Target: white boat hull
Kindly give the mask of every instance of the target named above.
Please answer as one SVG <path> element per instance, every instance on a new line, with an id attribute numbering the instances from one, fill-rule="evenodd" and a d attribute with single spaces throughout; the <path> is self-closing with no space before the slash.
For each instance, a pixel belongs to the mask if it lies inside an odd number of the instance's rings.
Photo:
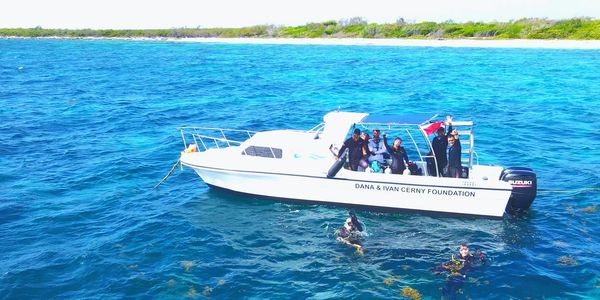
<path id="1" fill-rule="evenodd" d="M 344 112 L 330 112 L 323 118 L 324 122 L 307 131 L 291 130 L 275 130 L 258 132 L 194 127 L 180 129 L 185 148 L 180 159 L 182 164 L 191 168 L 209 185 L 241 193 L 306 202 L 313 202 L 337 205 L 358 206 L 379 210 L 416 211 L 494 217 L 502 217 L 507 209 L 528 209 L 536 195 L 537 179 L 531 169 L 520 167 L 503 168 L 499 166 L 473 164 L 473 145 L 472 122 L 460 122 L 449 120 L 459 131 L 464 149 L 462 153 L 467 170 L 461 170 L 461 178 L 453 178 L 430 176 L 428 163 L 436 162 L 429 136 L 436 125 L 440 129 L 443 122 L 432 122 L 432 118 L 420 116 L 369 115 L 364 113 Z M 407 137 L 413 142 L 413 149 L 419 156 L 413 156 L 413 173 L 422 175 L 404 175 L 351 171 L 341 168 L 348 154 L 342 147 L 349 134 L 361 129 L 387 128 L 391 134 Z M 422 136 L 425 143 L 416 143 L 415 136 Z"/>
<path id="2" fill-rule="evenodd" d="M 314 202 L 337 205 L 359 206 L 381 210 L 416 211 L 494 217 L 503 217 L 511 192 L 511 186 L 499 181 L 491 187 L 484 187 L 473 181 L 465 179 L 442 178 L 427 176 L 411 176 L 384 174 L 368 174 L 341 170 L 336 177 L 331 179 L 318 175 L 300 175 L 261 171 L 248 171 L 196 165 L 181 161 L 185 165 L 191 167 L 209 185 L 241 193 L 299 201 Z M 367 175 L 371 178 L 355 178 Z"/>

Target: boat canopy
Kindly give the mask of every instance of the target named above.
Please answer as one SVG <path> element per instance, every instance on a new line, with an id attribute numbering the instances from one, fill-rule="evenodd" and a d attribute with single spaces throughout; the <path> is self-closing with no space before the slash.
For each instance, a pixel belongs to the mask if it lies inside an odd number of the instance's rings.
<path id="1" fill-rule="evenodd" d="M 369 115 L 362 119 L 359 123 L 365 125 L 372 124 L 395 125 L 399 126 L 400 125 L 408 126 L 415 125 L 423 125 L 428 123 L 432 120 L 437 117 L 437 115 L 417 114 L 411 115 Z"/>
<path id="2" fill-rule="evenodd" d="M 366 118 L 369 115 L 365 113 L 343 112 L 336 111 L 328 113 L 324 117 L 324 123 L 320 137 L 319 138 L 327 144 L 342 145 L 348 132 L 356 123 Z"/>

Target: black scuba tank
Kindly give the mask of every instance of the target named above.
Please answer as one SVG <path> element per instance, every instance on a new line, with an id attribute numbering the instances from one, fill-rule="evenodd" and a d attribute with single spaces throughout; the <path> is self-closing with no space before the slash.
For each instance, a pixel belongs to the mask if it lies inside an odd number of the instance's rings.
<path id="1" fill-rule="evenodd" d="M 345 151 L 345 152 L 330 168 L 327 174 L 327 178 L 329 178 L 330 179 L 335 177 L 335 176 L 341 169 L 345 163 L 347 158 L 347 155 L 348 151 Z"/>
<path id="2" fill-rule="evenodd" d="M 525 167 L 510 167 L 503 170 L 500 176 L 500 180 L 508 182 L 512 185 L 513 189 L 509 200 L 507 208 L 513 210 L 528 210 L 537 195 L 537 178 L 532 169 Z"/>

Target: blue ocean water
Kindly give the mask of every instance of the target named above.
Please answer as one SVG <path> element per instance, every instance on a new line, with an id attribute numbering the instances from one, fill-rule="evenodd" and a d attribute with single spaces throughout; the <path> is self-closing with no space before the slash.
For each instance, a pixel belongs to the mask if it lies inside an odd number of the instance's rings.
<path id="1" fill-rule="evenodd" d="M 77 299 L 148 298 L 283 299 L 402 298 L 402 288 L 413 287 L 426 299 L 442 297 L 447 286 L 446 276 L 433 274 L 429 269 L 447 260 L 462 240 L 487 253 L 488 263 L 469 274 L 460 290 L 449 296 L 461 299 L 594 299 L 600 297 L 600 216 L 597 211 L 600 182 L 600 50 L 499 49 L 349 46 L 197 44 L 160 42 L 98 41 L 0 40 L 0 299 L 70 298 Z M 333 234 L 348 214 L 344 208 L 281 203 L 209 189 L 190 169 L 175 172 L 159 189 L 152 189 L 177 159 L 182 146 L 177 126 L 196 125 L 262 130 L 285 128 L 308 129 L 320 122 L 324 113 L 337 109 L 378 113 L 452 113 L 456 118 L 476 121 L 476 149 L 482 164 L 532 167 L 538 175 L 540 192 L 529 213 L 497 220 L 357 212 L 369 231 L 363 257 L 335 241 Z"/>

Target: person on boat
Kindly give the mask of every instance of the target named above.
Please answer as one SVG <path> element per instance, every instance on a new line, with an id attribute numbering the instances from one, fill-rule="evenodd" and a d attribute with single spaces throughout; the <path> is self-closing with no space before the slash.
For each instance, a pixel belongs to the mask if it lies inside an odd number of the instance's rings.
<path id="1" fill-rule="evenodd" d="M 368 148 L 368 145 L 370 137 L 368 133 L 366 132 L 362 132 L 361 137 L 362 143 L 363 141 L 362 150 L 362 156 L 360 161 L 359 164 L 358 170 L 360 171 L 364 171 L 369 168 L 368 157 L 369 159 L 370 153 L 370 152 Z"/>
<path id="2" fill-rule="evenodd" d="M 346 149 L 348 149 L 348 157 L 350 169 L 357 172 L 361 157 L 362 159 L 363 142 L 360 138 L 361 133 L 360 129 L 356 128 L 353 132 L 352 136 L 346 140 L 336 156 L 336 159 L 343 155 Z"/>
<path id="3" fill-rule="evenodd" d="M 447 156 L 448 138 L 444 128 L 440 127 L 437 131 L 437 135 L 432 141 L 432 147 L 435 158 L 437 162 L 437 170 L 434 171 L 438 172 L 433 174 L 436 176 L 439 174 L 443 174 L 443 170 L 447 163 Z"/>
<path id="4" fill-rule="evenodd" d="M 364 229 L 363 225 L 359 222 L 356 216 L 353 212 L 350 212 L 349 215 L 344 224 L 340 229 L 336 231 L 336 239 L 339 241 L 351 246 L 355 248 L 358 253 L 362 255 L 364 254 L 364 250 L 360 241 L 361 235 Z"/>
<path id="5" fill-rule="evenodd" d="M 450 126 L 450 129 L 452 129 L 451 132 L 450 134 L 455 137 L 456 142 L 460 147 L 461 145 L 459 137 L 459 133 L 457 129 L 453 129 Z"/>
<path id="6" fill-rule="evenodd" d="M 459 142 L 453 134 L 448 137 L 448 142 L 449 148 L 448 152 L 447 173 L 447 177 L 459 178 L 461 173 L 462 166 L 461 165 L 461 146 Z"/>
<path id="7" fill-rule="evenodd" d="M 401 138 L 397 137 L 394 140 L 393 146 L 390 147 L 387 141 L 387 134 L 383 134 L 383 139 L 385 147 L 391 156 L 392 160 L 390 167 L 392 174 L 402 174 L 410 162 L 405 149 L 401 146 L 402 140 Z"/>
<path id="8" fill-rule="evenodd" d="M 444 175 L 444 169 L 447 165 L 447 159 L 448 137 L 450 136 L 453 129 L 452 126 L 452 115 L 447 115 L 445 123 L 448 129 L 448 132 L 441 126 L 437 131 L 437 135 L 432 141 L 432 147 L 435 158 L 437 162 L 437 174 L 433 173 L 436 175 Z"/>
<path id="9" fill-rule="evenodd" d="M 373 138 L 369 142 L 368 147 L 370 154 L 369 159 L 369 164 L 373 165 L 373 162 L 377 162 L 380 166 L 385 164 L 384 155 L 387 152 L 383 141 L 380 137 L 380 129 L 373 129 Z"/>

